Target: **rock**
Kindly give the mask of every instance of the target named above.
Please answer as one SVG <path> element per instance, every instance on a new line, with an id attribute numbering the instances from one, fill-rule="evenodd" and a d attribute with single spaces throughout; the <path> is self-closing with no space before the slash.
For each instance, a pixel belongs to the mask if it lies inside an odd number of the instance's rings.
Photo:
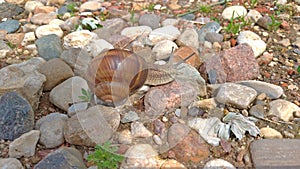
<path id="1" fill-rule="evenodd" d="M 49 25 L 44 25 L 40 26 L 36 29 L 35 33 L 38 39 L 39 38 L 40 38 L 46 35 L 49 35 L 54 34 L 58 36 L 60 39 L 63 35 L 63 32 L 59 26 L 57 25 L 51 24 Z"/>
<path id="2" fill-rule="evenodd" d="M 144 15 L 140 16 L 139 21 L 139 25 L 143 25 L 151 27 L 153 29 L 155 29 L 159 27 L 160 25 L 160 18 L 161 20 L 160 16 L 159 16 L 155 14 L 142 14 Z"/>
<path id="3" fill-rule="evenodd" d="M 9 157 L 14 158 L 29 157 L 34 156 L 37 142 L 38 142 L 40 135 L 40 131 L 36 130 L 31 130 L 31 131 L 22 135 L 9 144 Z"/>
<path id="4" fill-rule="evenodd" d="M 43 6 L 45 5 L 41 2 L 39 1 L 27 1 L 25 4 L 25 11 L 29 12 L 33 12 L 34 11 L 36 7 Z"/>
<path id="5" fill-rule="evenodd" d="M 259 65 L 268 65 L 273 59 L 273 53 L 271 54 L 267 52 L 264 52 L 263 55 L 258 58 L 257 61 Z"/>
<path id="6" fill-rule="evenodd" d="M 153 30 L 154 31 L 151 31 L 149 35 L 149 39 L 153 44 L 157 44 L 159 42 L 163 40 L 168 40 L 173 41 L 179 37 L 180 33 L 180 31 L 175 27 L 170 25 L 170 26 L 161 27 Z"/>
<path id="7" fill-rule="evenodd" d="M 170 56 L 172 52 L 172 48 L 174 48 L 174 50 L 178 49 L 178 46 L 173 41 L 167 40 L 163 40 L 159 42 L 153 47 L 152 52 L 155 56 L 156 61 L 157 60 L 161 60 L 168 59 Z"/>
<path id="8" fill-rule="evenodd" d="M 134 111 L 129 111 L 129 112 L 125 114 L 121 121 L 123 123 L 127 123 L 139 120 L 140 118 L 136 112 Z"/>
<path id="9" fill-rule="evenodd" d="M 190 20 L 191 21 L 195 20 L 196 15 L 195 17 L 195 15 L 191 13 L 192 14 L 189 14 L 179 17 L 185 20 Z"/>
<path id="10" fill-rule="evenodd" d="M 114 18 L 110 19 L 107 19 L 104 21 L 100 23 L 103 25 L 103 28 L 96 29 L 95 31 L 92 31 L 98 35 L 99 39 L 103 39 L 108 40 L 106 39 L 101 37 L 101 36 L 98 32 L 97 34 L 97 30 L 105 29 L 108 30 L 109 33 L 108 34 L 109 36 L 107 37 L 113 36 L 111 35 L 121 34 L 121 32 L 124 28 L 129 26 L 127 22 L 123 19 L 119 18 Z"/>
<path id="11" fill-rule="evenodd" d="M 47 168 L 64 169 L 70 169 L 75 168 L 82 169 L 86 169 L 85 165 L 84 164 L 82 156 L 80 152 L 74 148 L 64 147 L 62 147 L 49 154 L 37 164 L 34 167 L 34 169 L 43 169 Z"/>
<path id="12" fill-rule="evenodd" d="M 274 168 L 278 167 L 283 168 L 293 168 L 296 166 L 300 166 L 300 161 L 298 160 L 300 156 L 298 152 L 300 151 L 300 140 L 298 139 L 263 139 L 259 140 L 256 140 L 251 143 L 250 148 L 251 159 L 252 159 L 254 168 Z"/>
<path id="13" fill-rule="evenodd" d="M 276 139 L 281 139 L 283 138 L 282 134 L 278 131 L 270 127 L 264 127 L 260 129 L 260 134 L 263 138 L 268 139 L 273 139 L 278 138 Z"/>
<path id="14" fill-rule="evenodd" d="M 217 169 L 233 169 L 237 168 L 230 163 L 229 162 L 222 159 L 214 159 L 209 161 L 204 165 L 203 169 L 208 169 L 212 168 Z"/>
<path id="15" fill-rule="evenodd" d="M 198 38 L 200 42 L 204 42 L 205 41 L 205 37 L 208 32 L 212 32 L 219 33 L 217 32 L 221 30 L 221 27 L 219 23 L 215 22 L 210 22 L 206 24 L 200 28 L 201 29 L 197 31 L 198 33 Z"/>
<path id="16" fill-rule="evenodd" d="M 92 11 L 96 11 L 100 10 L 102 6 L 100 2 L 94 1 L 88 1 L 83 3 L 82 3 L 79 8 L 79 11 L 82 12 L 88 11 L 88 12 Z"/>
<path id="17" fill-rule="evenodd" d="M 40 13 L 36 14 L 30 18 L 31 23 L 38 25 L 45 25 L 49 24 L 50 21 L 57 18 L 57 16 L 55 12 L 50 12 L 52 13 Z"/>
<path id="18" fill-rule="evenodd" d="M 267 30 L 269 29 L 269 24 L 273 23 L 272 22 L 272 20 L 270 16 L 266 15 L 262 17 L 257 20 L 256 24 L 263 28 Z"/>
<path id="19" fill-rule="evenodd" d="M 180 34 L 176 41 L 176 43 L 180 46 L 185 46 L 192 47 L 196 49 L 199 47 L 198 36 L 197 31 L 194 29 L 187 29 L 181 34 Z"/>
<path id="20" fill-rule="evenodd" d="M 43 84 L 46 80 L 45 76 L 38 72 L 36 69 L 38 69 L 45 60 L 39 57 L 35 57 L 27 61 L 17 64 L 10 65 L 5 67 L 0 70 L 0 95 L 10 91 L 16 91 L 26 98 L 31 105 L 35 111 L 38 107 L 39 103 L 39 99 L 42 94 L 43 86 Z"/>
<path id="21" fill-rule="evenodd" d="M 250 21 L 254 21 L 255 24 L 261 17 L 264 17 L 260 14 L 261 13 L 256 10 L 250 9 L 248 13 L 247 14 L 246 18 L 252 20 Z"/>
<path id="22" fill-rule="evenodd" d="M 291 39 L 286 38 L 284 39 L 280 40 L 282 41 L 277 42 L 285 47 L 287 47 L 291 45 L 290 40 Z"/>
<path id="23" fill-rule="evenodd" d="M 9 19 L 13 18 L 13 17 L 18 15 L 24 11 L 24 9 L 20 7 L 16 4 L 6 3 L 8 2 L 2 2 L 4 3 L 0 3 L 0 18 L 9 18 Z"/>
<path id="24" fill-rule="evenodd" d="M 166 18 L 166 19 L 162 21 L 162 25 L 163 27 L 166 26 L 172 25 L 173 26 L 177 25 L 179 22 L 179 20 L 178 19 L 170 18 Z"/>
<path id="25" fill-rule="evenodd" d="M 64 4 L 65 2 L 65 0 L 47 0 L 47 4 L 46 2 L 47 5 L 60 6 Z"/>
<path id="26" fill-rule="evenodd" d="M 276 0 L 276 5 L 286 5 L 287 4 L 287 0 L 278 0 L 277 2 Z"/>
<path id="27" fill-rule="evenodd" d="M 96 39 L 97 38 L 97 34 L 94 33 L 87 30 L 82 30 L 80 31 L 76 31 L 69 34 L 65 36 L 64 36 L 63 40 L 64 40 L 63 46 L 68 49 L 69 48 L 73 47 L 76 48 L 82 48 L 88 44 L 89 44 L 92 39 Z"/>
<path id="28" fill-rule="evenodd" d="M 237 38 L 237 43 L 240 44 L 246 43 L 251 46 L 252 49 L 254 53 L 254 56 L 257 57 L 263 53 L 266 49 L 266 43 L 262 40 L 261 40 L 260 36 L 254 33 L 255 32 L 247 31 L 241 31 Z"/>
<path id="29" fill-rule="evenodd" d="M 61 41 L 59 37 L 58 36 L 54 34 L 49 34 L 51 35 L 46 35 L 42 37 L 35 41 L 36 46 L 37 44 L 37 49 L 40 57 L 44 58 L 45 60 L 49 60 L 54 58 L 58 58 L 62 52 L 63 51 Z"/>
<path id="30" fill-rule="evenodd" d="M 35 8 L 34 11 L 35 14 L 40 13 L 48 13 L 55 12 L 57 8 L 53 6 L 39 6 Z"/>
<path id="31" fill-rule="evenodd" d="M 59 58 L 55 58 L 53 59 L 52 59 L 43 64 L 38 70 L 41 73 L 45 75 L 47 80 L 46 81 L 44 84 L 44 91 L 49 91 L 53 88 L 67 79 L 75 75 L 69 65 L 67 65 L 64 61 Z"/>
<path id="32" fill-rule="evenodd" d="M 214 98 L 210 98 L 208 99 L 202 99 L 198 101 L 193 102 L 190 106 L 191 107 L 198 107 L 202 109 L 209 110 L 213 109 L 217 107 L 217 104 Z"/>
<path id="33" fill-rule="evenodd" d="M 198 67 L 202 64 L 202 60 L 200 58 L 199 53 L 196 48 L 188 47 L 190 46 L 180 46 L 179 49 L 174 52 L 173 57 L 173 61 L 174 63 L 179 62 L 183 60 L 189 56 L 193 53 L 195 54 L 192 57 L 184 62 L 196 68 L 200 68 Z"/>
<path id="34" fill-rule="evenodd" d="M 85 46 L 87 50 L 87 51 L 91 53 L 92 57 L 94 57 L 98 56 L 101 52 L 105 50 L 112 49 L 114 48 L 114 46 L 105 40 L 103 39 L 100 39 L 96 40 L 91 40 L 89 44 L 86 46 Z"/>
<path id="35" fill-rule="evenodd" d="M 29 32 L 25 33 L 24 37 L 21 43 L 21 45 L 26 46 L 33 43 L 36 39 L 35 34 L 34 32 Z"/>
<path id="36" fill-rule="evenodd" d="M 0 40 L 0 51 L 1 55 L 0 53 L 0 59 L 4 58 L 10 54 L 8 53 L 12 53 L 13 50 L 6 44 L 7 43 L 2 40 Z"/>
<path id="37" fill-rule="evenodd" d="M 207 34 L 205 36 L 205 40 L 206 40 L 212 43 L 217 42 L 221 43 L 221 41 L 222 43 L 224 38 L 222 34 L 219 34 L 215 32 L 207 32 Z"/>
<path id="38" fill-rule="evenodd" d="M 25 35 L 24 33 L 15 33 L 11 34 L 7 34 L 5 37 L 8 42 L 14 45 L 20 45 Z"/>
<path id="39" fill-rule="evenodd" d="M 293 117 L 294 113 L 300 111 L 300 107 L 299 107 L 295 104 L 285 100 L 281 99 L 277 99 L 277 100 L 272 101 L 269 103 L 270 107 L 270 109 L 268 113 L 270 115 L 275 115 L 282 119 L 283 120 L 287 122 Z"/>
<path id="40" fill-rule="evenodd" d="M 134 27 L 128 27 L 124 28 L 121 32 L 121 36 L 122 35 L 126 36 L 130 38 L 134 38 L 141 35 L 145 35 L 149 34 L 152 30 L 151 27 L 147 26 L 136 26 Z"/>
<path id="41" fill-rule="evenodd" d="M 151 137 L 153 135 L 142 123 L 138 122 L 135 122 L 131 123 L 131 130 L 132 136 L 136 138 L 137 137 Z"/>
<path id="42" fill-rule="evenodd" d="M 0 25 L 0 30 L 4 30 L 8 32 L 6 33 L 13 33 L 17 31 L 19 29 L 20 25 L 19 21 L 17 20 L 6 20 L 8 21 L 1 22 Z"/>
<path id="43" fill-rule="evenodd" d="M 246 86 L 250 87 L 254 89 L 259 93 L 265 93 L 266 95 L 272 99 L 277 99 L 283 95 L 284 93 L 283 89 L 279 86 L 269 83 L 261 81 L 252 80 L 249 80 L 245 81 L 237 82 L 239 83 Z"/>
<path id="44" fill-rule="evenodd" d="M 43 117 L 37 121 L 35 128 L 39 130 L 40 130 L 41 134 L 39 142 L 47 148 L 54 148 L 64 143 L 65 140 L 63 134 L 63 130 L 66 123 L 66 120 L 69 118 L 64 114 L 56 113 L 52 113 L 45 116 Z"/>
<path id="45" fill-rule="evenodd" d="M 0 161 L 0 168 L 5 169 L 24 169 L 24 168 L 19 160 L 15 158 L 1 158 Z"/>
<path id="46" fill-rule="evenodd" d="M 167 160 L 161 165 L 160 169 L 170 169 L 174 168 L 179 169 L 186 169 L 186 167 L 184 165 L 177 161 L 173 159 L 169 159 Z"/>
<path id="47" fill-rule="evenodd" d="M 133 138 L 131 133 L 130 130 L 126 129 L 122 131 L 121 131 L 118 136 L 118 142 L 121 144 L 131 144 L 132 142 L 132 140 Z"/>
<path id="48" fill-rule="evenodd" d="M 26 99 L 25 99 L 17 93 L 15 92 L 8 92 L 6 93 L 0 97 L 0 139 L 14 140 L 15 139 L 19 137 L 23 134 L 33 129 L 34 125 L 34 114 L 33 110 L 31 106 Z"/>
<path id="49" fill-rule="evenodd" d="M 76 113 L 80 113 L 79 112 L 87 110 L 88 106 L 89 106 L 87 102 L 80 102 L 82 103 L 77 103 L 73 104 L 69 107 L 68 112 L 67 111 L 69 117 L 70 117 L 76 114 Z"/>
<path id="50" fill-rule="evenodd" d="M 158 156 L 157 152 L 153 149 L 151 145 L 147 144 L 137 144 L 132 146 L 126 151 L 126 152 L 124 156 L 126 157 L 123 161 L 121 168 L 155 168 L 159 167 L 157 157 Z"/>
<path id="51" fill-rule="evenodd" d="M 250 46 L 246 44 L 242 44 L 224 51 L 217 55 L 208 55 L 204 66 L 211 82 L 212 83 L 236 82 L 237 81 L 253 79 L 259 76 L 259 67 L 257 63 L 253 52 Z"/>
<path id="52" fill-rule="evenodd" d="M 249 114 L 255 117 L 262 118 L 266 117 L 265 116 L 265 112 L 264 107 L 263 105 L 255 105 L 251 107 L 249 111 Z"/>
<path id="53" fill-rule="evenodd" d="M 88 86 L 86 80 L 78 76 L 74 76 L 66 80 L 51 90 L 49 98 L 51 103 L 52 103 L 61 109 L 65 111 L 67 111 L 69 107 L 69 104 L 76 103 L 82 101 L 82 100 L 78 97 L 82 95 L 81 90 L 84 89 L 87 91 L 88 91 Z"/>
<path id="54" fill-rule="evenodd" d="M 182 163 L 192 162 L 193 163 L 197 163 L 207 158 L 210 154 L 208 145 L 205 142 L 194 130 L 190 130 L 189 127 L 183 124 L 175 123 L 169 129 L 167 139 L 171 148 L 168 153 L 174 153 L 175 157 L 176 160 Z"/>
<path id="55" fill-rule="evenodd" d="M 223 19 L 231 20 L 229 19 L 233 18 L 234 19 L 240 16 L 246 16 L 247 14 L 247 9 L 243 6 L 231 6 L 227 7 L 223 10 L 222 15 Z"/>
<path id="56" fill-rule="evenodd" d="M 153 141 L 158 145 L 162 145 L 163 143 L 163 141 L 161 139 L 158 135 L 153 135 Z"/>
<path id="57" fill-rule="evenodd" d="M 249 107 L 252 102 L 253 102 L 257 95 L 257 92 L 253 89 L 249 87 L 237 84 L 231 83 L 226 83 L 220 86 L 215 98 L 216 101 L 220 103 L 233 106 L 238 108 L 245 109 Z"/>
<path id="58" fill-rule="evenodd" d="M 97 105 L 77 114 L 76 116 L 73 116 L 67 120 L 67 123 L 64 130 L 64 135 L 67 142 L 73 144 L 78 145 L 93 146 L 96 144 L 101 144 L 110 139 L 112 135 L 117 129 L 119 125 L 120 120 L 120 116 L 116 109 L 99 105 Z"/>
<path id="59" fill-rule="evenodd" d="M 74 16 L 69 18 L 65 21 L 65 22 L 59 25 L 63 31 L 64 30 L 68 32 L 68 33 L 73 32 L 76 30 L 76 26 L 81 23 L 80 22 L 80 21 L 78 17 Z M 66 15 L 68 14 L 67 12 Z"/>

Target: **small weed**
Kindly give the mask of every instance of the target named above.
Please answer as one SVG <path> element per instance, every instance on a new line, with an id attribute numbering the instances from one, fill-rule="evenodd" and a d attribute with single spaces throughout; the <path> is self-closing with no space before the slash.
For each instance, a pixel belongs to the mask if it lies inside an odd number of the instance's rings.
<path id="1" fill-rule="evenodd" d="M 281 24 L 281 22 L 276 20 L 275 16 L 273 15 L 270 16 L 270 17 L 272 21 L 272 22 L 268 24 L 268 30 L 270 31 L 274 31 L 278 30 Z"/>
<path id="2" fill-rule="evenodd" d="M 241 29 L 245 27 L 250 25 L 251 23 L 251 21 L 246 19 L 244 15 L 236 17 L 235 19 L 234 17 L 234 13 L 233 11 L 232 17 L 231 17 L 228 25 L 226 26 L 228 27 L 223 28 L 225 32 L 230 33 L 234 35 L 238 34 Z"/>
<path id="3" fill-rule="evenodd" d="M 77 12 L 76 11 L 76 7 L 75 9 L 76 5 L 75 3 L 70 3 L 65 7 L 67 7 L 67 11 L 71 13 Z"/>
<path id="4" fill-rule="evenodd" d="M 149 5 L 147 8 L 149 12 L 153 12 L 154 10 L 155 4 L 152 3 L 150 4 Z"/>
<path id="5" fill-rule="evenodd" d="M 299 75 L 300 73 L 300 66 L 298 66 L 297 71 Z"/>
<path id="6" fill-rule="evenodd" d="M 79 97 L 79 99 L 80 99 L 85 102 L 86 102 L 90 103 L 92 98 L 92 93 L 82 88 L 81 87 L 81 91 L 82 95 L 77 97 Z"/>
<path id="7" fill-rule="evenodd" d="M 290 13 L 288 14 L 292 16 L 294 12 L 294 10 L 293 6 L 289 5 L 282 5 L 280 4 L 276 6 L 275 9 L 276 10 L 275 14 L 278 15 L 282 13 Z"/>
<path id="8" fill-rule="evenodd" d="M 203 13 L 211 13 L 212 11 L 212 10 L 211 6 L 207 5 L 199 5 L 199 11 Z"/>
<path id="9" fill-rule="evenodd" d="M 112 147 L 110 142 L 108 141 L 102 145 L 98 145 L 95 147 L 95 151 L 87 157 L 87 160 L 97 165 L 98 169 L 116 169 L 123 160 L 124 158 L 123 156 L 116 154 L 117 149 L 115 148 L 117 147 Z"/>
<path id="10" fill-rule="evenodd" d="M 132 9 L 128 12 L 130 12 L 130 21 L 133 25 L 136 21 L 135 18 L 135 13 L 134 9 Z"/>
<path id="11" fill-rule="evenodd" d="M 7 42 L 7 45 L 12 49 L 16 48 L 16 45 L 12 44 L 11 42 Z"/>
<path id="12" fill-rule="evenodd" d="M 257 5 L 258 1 L 259 0 L 250 0 L 250 8 L 252 9 Z"/>

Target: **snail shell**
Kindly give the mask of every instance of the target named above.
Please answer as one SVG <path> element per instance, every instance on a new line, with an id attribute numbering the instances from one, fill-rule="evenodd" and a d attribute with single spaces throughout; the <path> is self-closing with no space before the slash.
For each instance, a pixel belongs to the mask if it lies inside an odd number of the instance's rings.
<path id="1" fill-rule="evenodd" d="M 148 69 L 147 64 L 143 58 L 129 51 L 121 49 L 111 49 L 103 52 L 92 60 L 88 67 L 86 75 L 86 79 L 90 88 L 95 95 L 102 101 L 106 104 L 112 106 L 118 106 L 123 104 L 127 100 L 128 96 L 132 94 L 144 84 L 147 78 L 148 73 Z"/>

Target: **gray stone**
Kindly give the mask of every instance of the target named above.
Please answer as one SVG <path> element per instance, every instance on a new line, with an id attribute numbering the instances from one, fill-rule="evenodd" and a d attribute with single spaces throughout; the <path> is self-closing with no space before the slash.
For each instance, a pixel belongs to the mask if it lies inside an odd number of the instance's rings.
<path id="1" fill-rule="evenodd" d="M 18 15 L 24 11 L 24 9 L 20 7 L 16 4 L 14 4 L 5 2 L 0 4 L 0 18 L 13 18 L 13 17 Z"/>
<path id="2" fill-rule="evenodd" d="M 17 93 L 15 92 L 9 92 L 1 96 L 0 101 L 0 139 L 14 140 L 23 134 L 33 129 L 34 125 L 34 113 L 31 106 L 26 99 L 25 99 Z"/>
<path id="3" fill-rule="evenodd" d="M 162 27 L 152 30 L 149 35 L 149 39 L 153 44 L 157 44 L 159 42 L 163 40 L 168 40 L 173 41 L 179 37 L 180 33 L 180 31 L 175 27 L 171 25 L 169 26 Z"/>
<path id="4" fill-rule="evenodd" d="M 251 107 L 249 111 L 249 114 L 255 117 L 262 118 L 266 117 L 265 116 L 265 112 L 264 107 L 263 105 L 255 105 Z"/>
<path id="5" fill-rule="evenodd" d="M 288 122 L 288 121 L 292 119 L 294 114 L 295 113 L 299 111 L 300 111 L 300 107 L 293 103 L 282 99 L 279 99 L 277 100 L 272 101 L 268 104 L 270 104 L 270 109 L 268 113 L 268 114 L 273 115 L 275 115 L 279 117 L 283 120 Z"/>
<path id="6" fill-rule="evenodd" d="M 94 57 L 98 56 L 101 52 L 105 50 L 112 49 L 114 48 L 114 46 L 105 40 L 103 39 L 99 39 L 95 40 L 91 40 L 89 44 L 85 46 L 85 50 L 86 48 L 88 52 L 91 53 L 92 57 Z"/>
<path id="7" fill-rule="evenodd" d="M 4 30 L 8 32 L 9 33 L 13 33 L 17 31 L 19 29 L 20 25 L 19 21 L 17 20 L 6 20 L 8 21 L 1 22 L 0 25 L 0 30 Z"/>
<path id="8" fill-rule="evenodd" d="M 251 143 L 250 147 L 250 151 L 253 163 L 254 168 L 299 168 L 300 164 L 299 157 L 300 159 L 300 153 L 299 155 L 300 147 L 300 140 L 298 139 L 259 139 L 261 140 L 256 140 Z"/>
<path id="9" fill-rule="evenodd" d="M 194 47 L 196 50 L 199 46 L 198 35 L 196 30 L 194 29 L 187 29 L 177 38 L 176 43 L 180 46 L 187 46 Z"/>
<path id="10" fill-rule="evenodd" d="M 221 28 L 220 24 L 216 22 L 210 22 L 206 24 L 200 28 L 201 29 L 197 31 L 198 33 L 198 37 L 200 42 L 204 42 L 205 41 L 205 37 L 208 32 L 213 32 L 218 33 L 218 32 Z"/>
<path id="11" fill-rule="evenodd" d="M 63 51 L 61 41 L 59 37 L 57 35 L 51 34 L 52 35 L 47 35 L 42 37 L 35 41 L 36 46 L 37 44 L 37 49 L 40 57 L 44 58 L 45 60 L 49 60 L 54 58 L 58 58 L 62 52 Z"/>
<path id="12" fill-rule="evenodd" d="M 52 59 L 43 64 L 38 70 L 41 73 L 45 75 L 47 80 L 46 81 L 44 84 L 44 91 L 48 91 L 55 87 L 55 86 L 59 84 L 65 80 L 73 76 L 74 76 L 74 74 L 72 70 L 69 65 L 68 65 L 62 60 L 58 58 L 53 58 L 55 59 Z"/>
<path id="13" fill-rule="evenodd" d="M 89 105 L 87 102 L 79 102 L 81 103 L 76 103 L 71 105 L 68 110 L 68 116 L 70 117 L 76 114 L 77 113 L 78 113 L 87 109 Z"/>
<path id="14" fill-rule="evenodd" d="M 264 93 L 269 97 L 272 99 L 277 99 L 284 94 L 284 93 L 283 89 L 279 86 L 269 83 L 261 81 L 252 80 L 249 80 L 245 81 L 237 82 L 239 83 L 246 86 L 250 87 L 254 89 L 260 94 L 260 93 Z"/>
<path id="15" fill-rule="evenodd" d="M 49 154 L 37 164 L 34 167 L 34 169 L 75 169 L 73 168 L 80 169 L 86 169 L 86 167 L 84 164 L 82 156 L 80 152 L 74 148 L 63 147 L 63 148 L 58 149 L 55 151 Z"/>
<path id="16" fill-rule="evenodd" d="M 39 142 L 47 148 L 54 148 L 64 143 L 65 139 L 64 140 L 63 131 L 64 127 L 68 118 L 67 115 L 58 113 L 52 113 L 48 115 L 43 117 L 37 121 L 35 128 L 39 130 L 40 130 L 41 134 Z"/>
<path id="17" fill-rule="evenodd" d="M 186 20 L 191 20 L 189 21 L 195 20 L 195 15 L 193 14 L 189 14 L 179 17 Z"/>
<path id="18" fill-rule="evenodd" d="M 24 169 L 24 168 L 19 160 L 15 158 L 1 158 L 0 161 L 0 168 L 3 169 Z"/>
<path id="19" fill-rule="evenodd" d="M 134 111 L 129 111 L 129 112 L 125 114 L 121 121 L 122 123 L 126 123 L 136 121 L 140 119 L 140 118 L 136 112 Z"/>
<path id="20" fill-rule="evenodd" d="M 272 23 L 272 20 L 270 16 L 266 15 L 262 17 L 257 20 L 256 24 L 263 28 L 268 30 L 269 28 L 269 24 Z"/>
<path id="21" fill-rule="evenodd" d="M 221 41 L 222 43 L 224 38 L 223 35 L 215 32 L 208 32 L 205 36 L 205 40 L 206 40 L 212 43 L 217 42 L 221 43 Z"/>
<path id="22" fill-rule="evenodd" d="M 141 16 L 140 15 L 139 21 L 139 25 L 143 25 L 151 27 L 153 29 L 155 29 L 159 27 L 160 25 L 160 16 L 155 14 L 145 14 Z"/>
<path id="23" fill-rule="evenodd" d="M 232 18 L 234 19 L 240 16 L 246 16 L 247 14 L 247 9 L 243 6 L 230 6 L 228 7 L 227 7 L 223 10 L 222 15 L 223 18 L 228 20 Z"/>
<path id="24" fill-rule="evenodd" d="M 113 35 L 120 34 L 122 30 L 126 27 L 128 27 L 128 23 L 124 20 L 120 18 L 113 18 L 111 19 L 106 19 L 105 21 L 101 22 L 101 25 L 104 27 L 94 30 L 93 32 L 97 34 L 99 39 L 103 39 L 108 40 L 109 37 Z"/>
<path id="25" fill-rule="evenodd" d="M 217 93 L 215 98 L 217 102 L 243 109 L 245 109 L 253 102 L 257 95 L 257 92 L 253 89 L 249 87 L 237 84 L 231 83 L 225 83 L 219 87 L 219 91 Z"/>
<path id="26" fill-rule="evenodd" d="M 49 98 L 51 103 L 52 103 L 61 109 L 65 111 L 67 111 L 70 105 L 70 104 L 79 102 L 83 101 L 78 97 L 81 96 L 82 96 L 81 90 L 84 89 L 87 91 L 88 91 L 88 86 L 86 80 L 78 76 L 74 76 L 66 80 L 62 83 L 58 85 L 54 88 L 51 90 Z"/>
<path id="27" fill-rule="evenodd" d="M 2 59 L 6 57 L 7 55 L 13 51 L 7 44 L 5 44 L 7 43 L 2 40 L 0 40 L 0 59 Z"/>
<path id="28" fill-rule="evenodd" d="M 128 27 L 124 28 L 121 32 L 121 36 L 122 35 L 126 36 L 130 38 L 135 38 L 133 37 L 139 36 L 143 34 L 147 35 L 148 34 L 152 31 L 152 28 L 148 26 L 136 26 L 134 27 Z"/>
<path id="29" fill-rule="evenodd" d="M 39 139 L 40 135 L 40 131 L 36 130 L 31 130 L 31 131 L 22 135 L 9 144 L 9 157 L 15 158 L 26 157 L 30 157 L 34 155 L 35 153 L 36 145 Z"/>

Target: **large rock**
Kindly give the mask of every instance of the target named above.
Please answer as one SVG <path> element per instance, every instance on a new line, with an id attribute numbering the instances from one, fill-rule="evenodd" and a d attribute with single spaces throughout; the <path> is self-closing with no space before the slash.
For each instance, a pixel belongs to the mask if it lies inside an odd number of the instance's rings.
<path id="1" fill-rule="evenodd" d="M 14 140 L 23 134 L 33 129 L 34 125 L 34 113 L 31 106 L 28 102 L 27 100 L 26 100 L 16 92 L 9 92 L 0 97 L 0 139 Z"/>
<path id="2" fill-rule="evenodd" d="M 75 169 L 73 168 L 80 169 L 86 169 L 86 167 L 84 164 L 82 156 L 80 152 L 74 148 L 63 147 L 63 148 L 58 149 L 55 151 L 49 154 L 36 165 L 35 164 L 34 169 Z"/>
<path id="3" fill-rule="evenodd" d="M 41 136 L 39 142 L 44 145 L 45 145 L 46 148 L 53 148 L 58 146 L 64 143 L 65 139 L 64 140 L 63 130 L 65 125 L 68 118 L 68 116 L 64 114 L 56 113 L 52 113 L 48 115 L 43 117 L 37 121 L 35 128 L 41 131 Z"/>
<path id="4" fill-rule="evenodd" d="M 20 25 L 19 21 L 17 20 L 6 20 L 8 21 L 1 22 L 0 25 L 0 30 L 4 30 L 8 32 L 9 33 L 13 33 L 17 31 L 19 29 Z"/>
<path id="5" fill-rule="evenodd" d="M 0 4 L 0 18 L 13 18 L 13 17 L 18 15 L 24 11 L 24 9 L 20 7 L 19 6 L 19 5 L 9 3 L 5 2 Z"/>
<path id="6" fill-rule="evenodd" d="M 0 162 L 0 168 L 3 169 L 24 169 L 24 168 L 19 160 L 15 158 L 4 158 L 2 159 L 1 157 Z"/>
<path id="7" fill-rule="evenodd" d="M 40 131 L 36 130 L 33 130 L 29 132 L 22 135 L 9 144 L 9 157 L 15 158 L 26 157 L 30 157 L 34 155 L 37 142 L 38 142 L 40 135 Z"/>
<path id="8" fill-rule="evenodd" d="M 35 42 L 40 57 L 44 58 L 45 60 L 49 60 L 54 58 L 58 58 L 62 52 L 63 50 L 61 40 L 58 36 L 54 34 L 49 34 L 51 35 L 47 35 L 43 36 L 37 40 Z"/>
<path id="9" fill-rule="evenodd" d="M 33 58 L 27 61 L 17 64 L 10 65 L 5 67 L 0 70 L 0 95 L 2 95 L 7 92 L 12 91 L 16 91 L 25 97 L 29 102 L 32 105 L 33 109 L 38 109 L 39 99 L 42 93 L 43 88 L 43 84 L 46 80 L 45 76 L 37 71 L 37 70 L 45 60 L 41 58 L 37 57 L 39 58 Z"/>

